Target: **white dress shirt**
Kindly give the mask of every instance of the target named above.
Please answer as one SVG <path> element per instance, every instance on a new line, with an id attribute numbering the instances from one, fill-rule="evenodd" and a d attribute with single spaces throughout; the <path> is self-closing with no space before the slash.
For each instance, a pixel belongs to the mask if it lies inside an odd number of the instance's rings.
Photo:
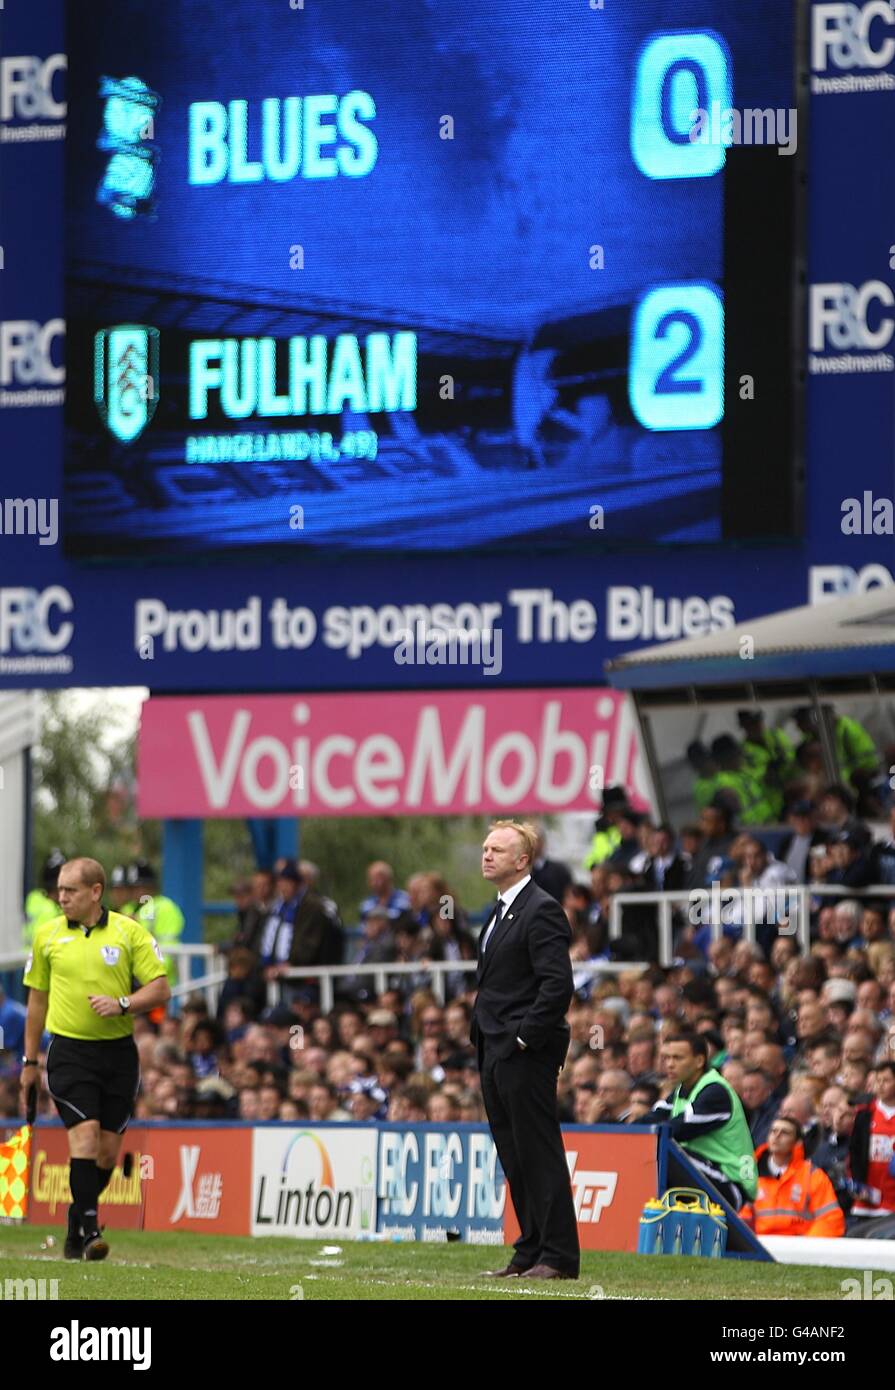
<path id="1" fill-rule="evenodd" d="M 491 922 L 486 930 L 482 945 L 482 953 L 484 953 L 495 925 L 494 916 L 498 904 L 502 904 L 501 922 L 505 920 L 510 906 L 522 890 L 531 880 L 532 875 L 528 874 L 516 884 L 498 894 L 497 902 L 493 913 Z M 523 1050 L 528 1046 L 517 1034 L 517 1041 Z"/>
<path id="2" fill-rule="evenodd" d="M 525 886 L 532 880 L 530 874 L 511 887 L 499 893 L 497 903 L 503 903 L 501 921 L 505 920 L 508 910 L 512 903 Z M 486 930 L 482 945 L 482 953 L 485 951 L 495 926 L 494 915 L 497 905 L 495 903 L 495 908 L 492 912 L 492 920 Z"/>

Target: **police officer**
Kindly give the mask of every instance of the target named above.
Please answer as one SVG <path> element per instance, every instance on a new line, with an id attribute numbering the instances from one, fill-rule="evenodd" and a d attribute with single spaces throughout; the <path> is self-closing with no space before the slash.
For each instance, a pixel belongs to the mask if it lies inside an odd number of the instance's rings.
<path id="1" fill-rule="evenodd" d="M 695 774 L 692 790 L 692 797 L 698 812 L 710 804 L 718 789 L 717 777 L 718 768 L 704 744 L 699 740 L 694 740 L 687 746 L 686 755 L 689 763 Z"/>
<path id="2" fill-rule="evenodd" d="M 25 949 L 30 949 L 36 929 L 45 922 L 60 915 L 57 888 L 57 882 L 59 870 L 66 860 L 66 856 L 57 848 L 50 850 L 42 868 L 41 887 L 33 889 L 28 895 L 25 902 L 25 912 L 26 918 L 22 930 L 22 943 Z"/>
<path id="3" fill-rule="evenodd" d="M 183 912 L 173 900 L 159 892 L 158 878 L 153 866 L 145 861 L 139 860 L 128 866 L 127 881 L 133 901 L 128 913 L 146 927 L 163 948 L 180 944 L 185 924 Z M 178 970 L 176 961 L 169 955 L 165 960 L 166 975 L 173 987 L 178 981 Z"/>
<path id="4" fill-rule="evenodd" d="M 835 751 L 841 777 L 861 793 L 867 790 L 879 768 L 879 758 L 872 737 L 856 719 L 842 715 L 837 715 L 831 705 L 825 703 L 821 708 L 822 713 L 832 720 Z M 817 722 L 814 707 L 797 708 L 792 715 L 803 736 L 800 749 L 817 737 Z"/>
<path id="5" fill-rule="evenodd" d="M 114 866 L 110 873 L 108 881 L 108 896 L 113 910 L 127 916 L 135 916 L 136 905 L 133 901 L 133 891 L 128 882 L 127 868 L 122 863 Z"/>
<path id="6" fill-rule="evenodd" d="M 621 843 L 622 836 L 618 826 L 618 821 L 627 806 L 627 794 L 621 787 L 607 787 L 604 793 L 600 817 L 594 822 L 594 833 L 589 851 L 584 860 L 585 867 L 591 869 L 607 860 Z"/>
<path id="7" fill-rule="evenodd" d="M 727 734 L 722 734 L 713 740 L 710 749 L 711 757 L 719 769 L 714 779 L 716 792 L 733 792 L 739 802 L 738 819 L 742 825 L 766 824 L 774 820 L 774 809 L 761 783 L 744 767 L 742 753 L 735 739 Z"/>
<path id="8" fill-rule="evenodd" d="M 151 934 L 140 924 L 105 907 L 102 901 L 106 880 L 102 866 L 91 858 L 77 858 L 65 863 L 59 872 L 58 889 L 62 915 L 38 928 L 23 978 L 29 992 L 21 1086 L 25 1105 L 29 1088 L 39 1080 L 38 1048 L 45 1026 L 52 1035 L 47 1054 L 47 1086 L 69 1135 L 71 1197 L 65 1258 L 99 1260 L 108 1254 L 108 1246 L 99 1229 L 98 1197 L 110 1179 L 133 1108 L 139 1083 L 139 1060 L 133 1037 L 133 1013 L 146 1013 L 171 998 L 161 953 Z M 130 993 L 134 978 L 142 987 Z"/>
<path id="9" fill-rule="evenodd" d="M 753 707 L 739 710 L 737 714 L 738 722 L 743 732 L 742 754 L 746 770 L 760 782 L 773 810 L 774 818 L 779 820 L 782 816 L 784 804 L 784 787 L 794 778 L 796 771 L 795 752 L 784 730 L 765 728 L 762 710 Z"/>

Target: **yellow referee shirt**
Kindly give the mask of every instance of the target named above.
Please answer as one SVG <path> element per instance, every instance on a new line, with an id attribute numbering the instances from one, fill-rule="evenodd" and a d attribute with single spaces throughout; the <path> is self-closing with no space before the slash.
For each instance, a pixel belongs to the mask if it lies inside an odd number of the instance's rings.
<path id="1" fill-rule="evenodd" d="M 49 1000 L 46 1029 L 54 1035 L 92 1041 L 115 1039 L 133 1034 L 133 1017 L 127 1014 L 104 1018 L 94 1012 L 89 1003 L 89 995 L 119 997 L 131 994 L 133 978 L 143 985 L 165 974 L 164 960 L 156 941 L 142 924 L 105 908 L 97 925 L 88 931 L 59 916 L 37 928 L 24 975 L 24 985 L 48 992 Z"/>

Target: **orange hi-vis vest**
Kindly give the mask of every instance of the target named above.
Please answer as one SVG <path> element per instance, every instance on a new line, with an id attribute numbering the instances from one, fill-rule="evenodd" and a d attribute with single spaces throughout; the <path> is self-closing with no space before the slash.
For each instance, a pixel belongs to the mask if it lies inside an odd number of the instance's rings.
<path id="1" fill-rule="evenodd" d="M 832 1184 L 826 1173 L 805 1158 L 803 1145 L 799 1142 L 795 1147 L 788 1167 L 780 1177 L 771 1176 L 761 1158 L 769 1151 L 766 1143 L 755 1150 L 758 1167 L 758 1190 L 754 1202 L 740 1210 L 739 1216 L 754 1228 L 756 1235 L 775 1235 L 825 1237 L 841 1237 L 845 1231 L 845 1216 L 836 1198 Z"/>

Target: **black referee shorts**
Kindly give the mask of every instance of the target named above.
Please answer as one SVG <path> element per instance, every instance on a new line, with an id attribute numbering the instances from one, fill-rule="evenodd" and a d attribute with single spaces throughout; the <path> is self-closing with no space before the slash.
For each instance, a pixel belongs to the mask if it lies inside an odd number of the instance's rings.
<path id="1" fill-rule="evenodd" d="M 101 1041 L 83 1040 L 53 1035 L 47 1054 L 47 1086 L 65 1127 L 70 1128 L 87 1120 L 98 1120 L 102 1130 L 123 1133 L 132 1115 L 140 1080 L 139 1057 L 133 1037 Z"/>

